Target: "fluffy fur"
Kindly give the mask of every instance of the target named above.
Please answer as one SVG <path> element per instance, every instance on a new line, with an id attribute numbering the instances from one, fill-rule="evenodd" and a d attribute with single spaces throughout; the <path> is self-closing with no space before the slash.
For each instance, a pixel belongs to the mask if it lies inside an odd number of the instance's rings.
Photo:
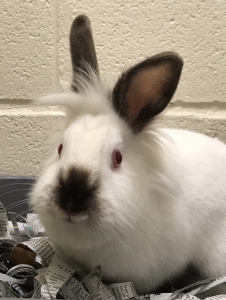
<path id="1" fill-rule="evenodd" d="M 157 120 L 153 119 L 138 133 L 134 134 L 125 119 L 121 118 L 113 107 L 110 95 L 103 87 L 94 71 L 90 76 L 91 80 L 78 84 L 84 88 L 79 91 L 46 96 L 39 100 L 41 104 L 65 106 L 66 112 L 66 124 L 58 140 L 58 144 L 63 143 L 63 150 L 60 157 L 57 152 L 57 147 L 53 148 L 53 153 L 47 162 L 33 190 L 31 197 L 31 204 L 44 226 L 57 251 L 74 266 L 89 270 L 101 264 L 104 280 L 112 282 L 132 281 L 139 294 L 145 294 L 180 272 L 187 264 L 191 263 L 198 267 L 205 277 L 216 277 L 226 274 L 226 199 L 225 178 L 226 146 L 221 142 L 200 134 L 181 130 L 159 129 Z M 70 168 L 85 168 L 93 181 L 98 173 L 100 185 L 96 205 L 98 209 L 92 215 L 86 212 L 72 215 L 69 220 L 66 213 L 58 207 L 55 192 L 59 175 L 62 171 L 66 174 Z M 124 158 L 119 169 L 111 170 L 111 156 L 114 149 L 120 150 Z"/>

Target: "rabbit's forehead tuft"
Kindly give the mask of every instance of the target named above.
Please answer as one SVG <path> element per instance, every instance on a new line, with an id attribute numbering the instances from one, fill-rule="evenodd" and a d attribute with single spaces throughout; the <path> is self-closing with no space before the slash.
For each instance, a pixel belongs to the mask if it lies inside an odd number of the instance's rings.
<path id="1" fill-rule="evenodd" d="M 104 136 L 111 134 L 113 130 L 114 131 L 120 131 L 120 127 L 118 121 L 113 117 L 107 114 L 99 115 L 86 114 L 75 119 L 66 130 L 64 135 L 65 137 L 65 141 L 73 139 L 80 138 L 84 140 L 85 140 L 87 136 L 90 140 L 91 137 L 90 143 L 93 144 L 95 141 L 95 139 L 105 139 L 106 137 Z M 96 140 L 97 144 L 99 142 Z"/>
<path id="2" fill-rule="evenodd" d="M 64 133 L 63 138 L 63 148 L 61 161 L 64 166 L 66 164 L 72 166 L 89 166 L 89 169 L 95 172 L 96 171 L 100 170 L 102 160 L 108 161 L 110 156 L 112 152 L 121 142 L 121 130 L 117 122 L 110 118 L 106 115 L 99 115 L 95 116 L 91 115 L 86 115 L 79 118 L 68 127 Z"/>

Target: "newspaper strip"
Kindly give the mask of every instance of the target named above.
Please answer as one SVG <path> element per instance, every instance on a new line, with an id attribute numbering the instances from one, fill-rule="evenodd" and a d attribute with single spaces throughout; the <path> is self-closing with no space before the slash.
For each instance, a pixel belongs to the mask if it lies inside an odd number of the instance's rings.
<path id="1" fill-rule="evenodd" d="M 4 206 L 2 202 L 0 202 L 0 236 L 3 237 L 8 236 L 8 220 L 6 211 Z"/>
<path id="2" fill-rule="evenodd" d="M 18 294 L 12 290 L 8 284 L 4 282 L 0 281 L 0 289 L 1 293 L 5 296 L 3 297 L 12 298 L 18 298 Z"/>
<path id="3" fill-rule="evenodd" d="M 43 281 L 43 277 L 45 277 L 46 271 L 47 273 L 48 268 L 42 268 L 38 270 L 36 271 L 38 271 L 38 275 L 34 277 L 34 292 L 32 298 L 35 299 L 40 299 L 40 298 L 44 299 L 43 295 L 42 297 L 41 288 L 43 283 L 44 285 Z M 40 274 L 43 275 L 43 276 L 40 276 Z M 46 283 L 46 278 L 45 281 Z"/>
<path id="4" fill-rule="evenodd" d="M 132 282 L 127 282 L 123 283 L 111 284 L 109 287 L 113 292 L 116 298 L 116 300 L 120 300 L 135 299 L 139 299 L 139 297 L 136 292 L 136 291 Z"/>
<path id="5" fill-rule="evenodd" d="M 22 241 L 21 238 L 21 236 L 18 224 L 16 218 L 17 218 L 17 214 L 13 212 L 8 212 L 8 213 L 10 220 L 12 223 L 14 231 L 14 236 L 15 234 L 14 240 L 18 243 Z M 7 223 L 7 228 L 8 226 L 8 221 Z"/>
<path id="6" fill-rule="evenodd" d="M 27 224 L 25 223 L 17 222 L 17 223 L 20 233 L 21 236 L 26 236 L 27 234 L 24 227 Z M 14 236 L 15 235 L 14 226 L 13 227 L 12 221 L 8 221 L 8 228 L 9 234 L 10 236 Z"/>
<path id="7" fill-rule="evenodd" d="M 226 283 L 226 276 L 221 277 L 216 279 L 208 279 L 196 282 L 197 283 L 192 284 L 174 292 L 169 298 L 169 300 L 177 299 L 179 295 L 185 294 L 183 297 L 186 295 L 189 296 L 195 296 L 195 295 L 203 293 L 215 287 L 219 286 L 224 283 Z M 189 289 L 196 286 L 200 286 L 186 293 L 184 292 Z M 195 298 L 197 298 L 196 296 Z"/>
<path id="8" fill-rule="evenodd" d="M 190 285 L 175 291 L 176 292 L 173 292 L 169 298 L 169 300 L 171 300 L 176 299 L 178 295 L 184 294 L 186 290 L 191 289 L 193 287 L 199 286 L 199 287 L 209 283 L 213 282 L 213 279 L 207 279 L 205 280 L 199 281 L 194 283 Z"/>
<path id="9" fill-rule="evenodd" d="M 17 283 L 24 284 L 26 281 L 26 279 L 17 279 L 12 277 L 5 274 L 2 274 L 1 272 L 0 277 L 0 281 L 5 282 Z"/>
<path id="10" fill-rule="evenodd" d="M 6 210 L 2 202 L 0 200 L 0 218 L 3 219 L 7 220 L 8 219 L 7 216 Z"/>
<path id="11" fill-rule="evenodd" d="M 205 292 L 211 289 L 221 285 L 225 283 L 226 283 L 226 276 L 221 276 L 223 277 L 218 278 L 210 283 L 204 286 L 202 286 L 190 292 L 188 292 L 188 294 L 193 295 L 197 295 L 201 293 Z"/>
<path id="12" fill-rule="evenodd" d="M 38 238 L 33 238 L 28 241 L 21 243 L 27 246 L 32 250 L 38 254 L 47 265 L 47 267 L 50 263 L 53 257 L 55 252 L 53 247 L 51 243 L 48 238 L 42 237 Z"/>
<path id="13" fill-rule="evenodd" d="M 34 292 L 32 296 L 33 299 L 41 299 L 41 298 L 43 299 L 41 292 L 42 283 L 35 277 L 34 280 Z"/>
<path id="14" fill-rule="evenodd" d="M 209 297 L 208 296 L 208 300 L 226 300 L 226 295 L 224 294 L 225 295 L 220 295 Z"/>
<path id="15" fill-rule="evenodd" d="M 35 278 L 37 279 L 35 280 L 38 280 L 41 285 L 39 293 L 41 294 L 41 298 L 43 298 L 42 291 L 43 290 L 45 289 L 46 293 L 47 291 L 48 297 L 47 295 L 46 299 L 55 299 L 55 298 L 51 293 L 48 283 L 44 274 L 42 273 L 38 274 Z"/>
<path id="16" fill-rule="evenodd" d="M 3 237 L 8 236 L 7 223 L 7 221 L 3 219 L 0 219 L 0 236 Z"/>
<path id="17" fill-rule="evenodd" d="M 62 286 L 71 275 L 75 273 L 75 270 L 71 267 L 65 262 L 56 254 L 54 254 L 53 258 L 46 273 L 45 272 L 45 277 L 48 285 L 49 291 L 48 290 L 46 286 L 44 284 L 41 288 L 41 291 L 42 297 L 49 299 L 50 299 L 49 292 L 55 299 L 57 293 Z"/>
<path id="18" fill-rule="evenodd" d="M 39 219 L 37 214 L 32 213 L 28 213 L 27 216 L 27 225 L 30 226 L 34 233 L 36 234 L 40 233 L 44 233 L 45 231 L 45 230 Z"/>
<path id="19" fill-rule="evenodd" d="M 90 295 L 85 289 L 82 283 L 78 279 L 77 281 L 76 274 L 78 273 L 74 273 L 64 284 L 60 289 L 56 296 L 57 299 L 67 299 L 86 300 L 92 300 L 91 296 Z"/>
<path id="20" fill-rule="evenodd" d="M 107 300 L 115 300 L 115 297 L 113 291 L 103 284 L 100 277 L 95 272 L 93 273 L 92 273 L 85 278 L 84 278 L 83 282 L 90 295 L 92 300 L 98 300 L 102 299 Z"/>
<path id="21" fill-rule="evenodd" d="M 139 297 L 140 300 L 166 300 L 173 294 L 171 293 L 159 293 L 157 294 L 152 294 L 148 295 L 140 296 Z"/>
<path id="22" fill-rule="evenodd" d="M 177 298 L 175 299 L 180 300 L 200 300 L 198 297 L 187 294 L 178 294 Z"/>

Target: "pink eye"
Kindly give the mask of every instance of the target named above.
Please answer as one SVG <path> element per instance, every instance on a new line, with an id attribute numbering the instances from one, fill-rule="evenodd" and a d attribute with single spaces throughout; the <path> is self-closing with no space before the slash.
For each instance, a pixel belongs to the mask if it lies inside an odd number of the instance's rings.
<path id="1" fill-rule="evenodd" d="M 114 150 L 112 154 L 112 168 L 114 169 L 119 167 L 122 161 L 122 155 L 120 151 L 116 150 Z"/>
<path id="2" fill-rule="evenodd" d="M 63 144 L 61 143 L 58 148 L 58 153 L 60 156 L 63 148 Z"/>

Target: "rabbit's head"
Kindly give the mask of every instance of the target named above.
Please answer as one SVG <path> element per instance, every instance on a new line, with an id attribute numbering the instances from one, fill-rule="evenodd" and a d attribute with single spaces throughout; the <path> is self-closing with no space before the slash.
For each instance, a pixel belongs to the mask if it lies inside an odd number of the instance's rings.
<path id="1" fill-rule="evenodd" d="M 106 230 L 112 233 L 119 233 L 135 225 L 146 211 L 149 206 L 155 211 L 157 193 L 161 193 L 170 184 L 164 180 L 166 168 L 161 144 L 154 120 L 167 106 L 176 90 L 183 66 L 183 61 L 178 55 L 172 52 L 166 52 L 148 58 L 129 69 L 121 75 L 111 92 L 107 91 L 101 83 L 89 19 L 82 15 L 75 19 L 71 27 L 70 40 L 73 74 L 72 91 L 43 97 L 40 101 L 52 105 L 63 105 L 66 109 L 66 126 L 56 147 L 36 183 L 32 193 L 31 203 L 41 220 L 51 238 L 55 240 L 64 238 L 71 239 L 66 233 L 76 235 L 78 239 L 83 237 L 84 243 L 78 242 L 78 247 L 90 247 L 94 242 L 101 243 L 106 237 Z"/>

